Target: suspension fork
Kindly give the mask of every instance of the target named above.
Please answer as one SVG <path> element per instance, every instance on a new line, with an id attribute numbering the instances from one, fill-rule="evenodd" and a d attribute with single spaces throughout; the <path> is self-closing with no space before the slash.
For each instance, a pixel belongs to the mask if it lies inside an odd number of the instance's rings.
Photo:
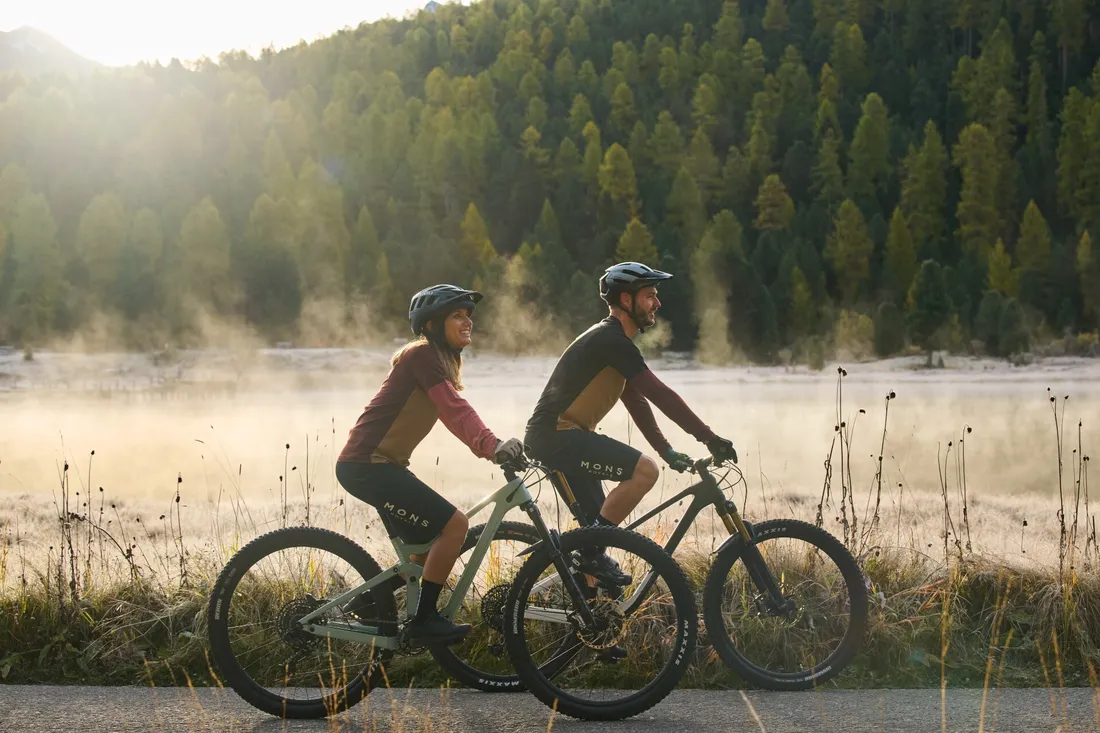
<path id="1" fill-rule="evenodd" d="M 743 521 L 735 505 L 728 500 L 716 506 L 723 522 L 731 536 L 740 536 L 743 542 L 744 548 L 742 555 L 751 579 L 760 592 L 768 595 L 774 610 L 784 610 L 788 602 L 782 593 L 775 578 L 758 548 L 755 537 L 748 525 Z"/>
<path id="2" fill-rule="evenodd" d="M 557 571 L 566 592 L 574 604 L 574 608 L 584 627 L 589 628 L 595 626 L 595 620 L 588 605 L 587 600 L 577 583 L 569 563 L 561 550 L 560 536 L 556 529 L 549 529 L 546 525 L 539 510 L 532 500 L 524 503 L 521 507 L 530 518 L 537 532 L 550 549 L 550 558 Z"/>

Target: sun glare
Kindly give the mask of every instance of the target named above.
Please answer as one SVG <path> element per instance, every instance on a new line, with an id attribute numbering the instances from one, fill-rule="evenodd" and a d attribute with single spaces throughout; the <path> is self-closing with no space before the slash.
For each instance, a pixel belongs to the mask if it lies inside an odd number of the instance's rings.
<path id="1" fill-rule="evenodd" d="M 254 0 L 198 0 L 182 5 L 150 3 L 139 0 L 103 0 L 94 4 L 71 0 L 39 0 L 33 3 L 14 4 L 0 15 L 0 30 L 8 31 L 27 26 L 43 31 L 82 56 L 110 66 L 133 64 L 143 60 L 168 62 L 174 57 L 190 61 L 205 56 L 216 59 L 223 51 L 239 49 L 255 54 L 269 45 L 280 48 L 330 35 L 342 28 L 392 15 L 399 18 L 410 10 L 424 6 L 427 0 L 323 0 L 304 4 L 276 6 Z"/>

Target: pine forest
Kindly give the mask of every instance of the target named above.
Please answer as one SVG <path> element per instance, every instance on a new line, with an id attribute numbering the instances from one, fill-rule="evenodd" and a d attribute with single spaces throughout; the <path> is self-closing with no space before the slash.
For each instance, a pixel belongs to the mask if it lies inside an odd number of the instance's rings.
<path id="1" fill-rule="evenodd" d="M 328 38 L 253 57 L 241 52 L 193 63 L 102 69 L 87 77 L 0 75 L 0 343 L 32 348 L 111 321 L 127 349 L 194 344 L 210 321 L 243 324 L 264 340 L 327 343 L 319 322 L 369 323 L 376 332 L 407 335 L 407 300 L 419 288 L 442 281 L 483 289 L 494 304 L 487 331 L 521 333 L 519 347 L 539 348 L 542 327 L 573 335 L 602 315 L 595 280 L 615 260 L 639 260 L 677 275 L 661 292 L 665 345 L 718 358 L 762 363 L 819 358 L 842 347 L 881 356 L 940 349 L 1008 358 L 1054 342 L 1069 350 L 1095 350 L 1100 299 L 1100 8 L 1090 0 L 482 0 L 346 29 Z"/>

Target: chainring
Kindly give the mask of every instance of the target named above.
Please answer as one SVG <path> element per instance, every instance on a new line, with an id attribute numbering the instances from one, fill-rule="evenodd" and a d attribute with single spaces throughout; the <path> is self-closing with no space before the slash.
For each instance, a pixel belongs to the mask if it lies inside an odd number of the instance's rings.
<path id="1" fill-rule="evenodd" d="M 481 604 L 481 610 L 482 618 L 489 627 L 498 632 L 504 633 L 505 619 L 504 609 L 511 587 L 510 583 L 496 585 L 488 590 L 483 596 Z"/>
<path id="2" fill-rule="evenodd" d="M 596 623 L 594 627 L 587 629 L 582 628 L 575 613 L 569 614 L 579 640 L 587 647 L 594 650 L 603 650 L 617 645 L 622 638 L 626 620 L 618 610 L 618 602 L 613 598 L 606 596 L 599 596 L 588 600 L 588 605 Z"/>

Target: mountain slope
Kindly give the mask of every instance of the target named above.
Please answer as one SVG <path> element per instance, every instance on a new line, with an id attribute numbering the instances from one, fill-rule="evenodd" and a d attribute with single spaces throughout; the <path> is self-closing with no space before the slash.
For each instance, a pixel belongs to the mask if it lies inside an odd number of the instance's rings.
<path id="1" fill-rule="evenodd" d="M 89 73 L 100 65 L 81 56 L 44 32 L 28 27 L 23 27 L 9 32 L 0 32 L 0 72 L 18 70 L 27 75 L 32 76 L 53 72 L 81 75 Z"/>
<path id="2" fill-rule="evenodd" d="M 677 275 L 660 293 L 675 349 L 702 347 L 762 360 L 905 351 L 908 345 L 1013 355 L 1026 347 L 1026 338 L 1079 333 L 1061 347 L 1085 350 L 1100 324 L 1100 73 L 1100 3 L 966 0 L 491 0 L 358 25 L 324 39 L 253 57 L 233 52 L 217 63 L 144 67 L 24 86 L 1 81 L 0 224 L 9 233 L 0 274 L 0 335 L 15 341 L 83 325 L 97 306 L 191 339 L 186 303 L 248 322 L 277 342 L 313 325 L 322 302 L 368 303 L 371 322 L 406 330 L 407 298 L 429 283 L 452 282 L 515 295 L 485 303 L 511 348 L 550 343 L 551 328 L 574 334 L 601 315 L 592 286 L 613 260 L 639 260 Z M 167 340 L 145 325 L 133 332 L 159 346 Z"/>

